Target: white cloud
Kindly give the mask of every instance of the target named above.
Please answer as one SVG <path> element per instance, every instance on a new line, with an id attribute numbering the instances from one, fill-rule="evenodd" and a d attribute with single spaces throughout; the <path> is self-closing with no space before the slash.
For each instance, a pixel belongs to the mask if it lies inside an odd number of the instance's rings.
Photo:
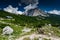
<path id="1" fill-rule="evenodd" d="M 24 7 L 25 11 L 24 10 L 25 14 L 28 14 L 28 11 L 32 9 L 34 9 L 38 7 L 38 2 L 39 4 L 38 0 L 29 0 L 23 1 L 25 0 L 21 0 L 21 2 L 27 4 L 27 6 Z M 28 5 L 28 4 L 29 4 L 30 5 Z"/>
<path id="2" fill-rule="evenodd" d="M 24 6 L 25 11 L 29 11 L 28 10 L 37 8 L 39 6 L 37 6 L 39 2 L 37 1 L 39 0 L 25 0 L 27 1 L 23 1 L 25 2 L 29 4 L 29 6 L 28 4 L 25 8 Z"/>
<path id="3" fill-rule="evenodd" d="M 29 5 L 23 8 L 27 11 L 31 9 L 35 9 L 36 8 L 38 3 L 34 3 L 36 4 L 31 5 L 33 4 L 29 4 Z"/>
<path id="4" fill-rule="evenodd" d="M 38 6 L 37 7 L 38 2 L 37 2 L 33 4 L 29 4 L 28 6 L 24 7 L 25 11 L 25 15 L 26 13 L 27 15 L 29 10 L 37 8 Z"/>
<path id="5" fill-rule="evenodd" d="M 56 10 L 51 10 L 53 11 L 48 11 L 48 13 L 60 15 L 60 11 Z"/>
<path id="6" fill-rule="evenodd" d="M 23 14 L 23 12 L 22 11 L 18 11 L 18 8 L 17 7 L 15 8 L 10 5 L 2 10 L 4 10 L 4 11 L 16 14 Z"/>

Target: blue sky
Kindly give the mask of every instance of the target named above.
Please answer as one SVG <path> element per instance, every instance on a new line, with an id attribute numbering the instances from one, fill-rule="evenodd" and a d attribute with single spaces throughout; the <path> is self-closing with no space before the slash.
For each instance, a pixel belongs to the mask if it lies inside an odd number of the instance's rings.
<path id="1" fill-rule="evenodd" d="M 39 4 L 40 2 L 39 7 L 45 10 L 60 10 L 60 0 L 40 0 L 39 2 Z"/>
<path id="2" fill-rule="evenodd" d="M 60 0 L 39 0 L 38 3 L 39 1 L 38 7 L 43 10 L 48 10 L 46 11 L 51 10 L 55 10 L 53 9 L 58 10 L 60 10 Z M 21 0 L 0 0 L 0 8 L 2 9 L 8 6 L 8 5 L 12 5 L 14 7 L 18 7 L 20 11 L 21 9 L 23 12 L 23 7 L 29 4 L 22 3 Z M 21 5 L 22 6 L 19 6 L 19 2 Z M 22 0 L 24 1 L 26 0 Z"/>

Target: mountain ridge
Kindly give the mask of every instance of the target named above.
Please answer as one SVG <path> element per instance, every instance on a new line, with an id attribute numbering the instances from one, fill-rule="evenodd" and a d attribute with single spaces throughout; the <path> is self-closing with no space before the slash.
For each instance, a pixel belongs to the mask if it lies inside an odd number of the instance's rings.
<path id="1" fill-rule="evenodd" d="M 38 15 L 43 16 L 48 16 L 47 13 L 40 9 L 36 8 L 35 9 L 31 9 L 23 13 L 28 16 L 40 16 Z"/>

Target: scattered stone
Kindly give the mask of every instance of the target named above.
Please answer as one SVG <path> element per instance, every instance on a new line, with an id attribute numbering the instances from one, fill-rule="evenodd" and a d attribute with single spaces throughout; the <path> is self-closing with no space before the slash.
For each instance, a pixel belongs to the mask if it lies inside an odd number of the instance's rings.
<path id="1" fill-rule="evenodd" d="M 40 37 L 39 40 L 43 40 L 44 39 Z"/>
<path id="2" fill-rule="evenodd" d="M 51 31 L 51 33 L 54 33 L 54 31 Z"/>
<path id="3" fill-rule="evenodd" d="M 37 28 L 38 34 L 44 34 L 44 30 L 42 28 L 38 28 L 38 30 Z"/>
<path id="4" fill-rule="evenodd" d="M 49 36 L 51 36 L 51 33 L 48 33 Z"/>
<path id="5" fill-rule="evenodd" d="M 30 32 L 32 30 L 29 28 L 25 28 L 21 31 L 26 32 Z"/>
<path id="6" fill-rule="evenodd" d="M 30 40 L 34 40 L 35 36 L 35 34 L 31 35 L 30 38 L 29 36 Z"/>
<path id="7" fill-rule="evenodd" d="M 47 25 L 50 27 L 53 25 L 49 24 Z"/>
<path id="8" fill-rule="evenodd" d="M 14 17 L 9 16 L 5 16 L 10 19 Z"/>
<path id="9" fill-rule="evenodd" d="M 16 26 L 18 26 L 17 24 Z"/>
<path id="10" fill-rule="evenodd" d="M 0 18 L 0 20 L 5 20 L 2 18 Z"/>

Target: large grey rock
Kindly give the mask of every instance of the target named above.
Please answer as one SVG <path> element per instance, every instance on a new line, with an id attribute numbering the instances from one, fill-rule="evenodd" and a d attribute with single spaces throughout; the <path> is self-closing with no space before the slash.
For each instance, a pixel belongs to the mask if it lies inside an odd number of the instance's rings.
<path id="1" fill-rule="evenodd" d="M 3 35 L 7 34 L 10 35 L 13 33 L 13 29 L 11 27 L 7 26 L 4 28 L 3 29 Z"/>
<path id="2" fill-rule="evenodd" d="M 47 13 L 37 8 L 33 9 L 31 9 L 25 12 L 24 14 L 28 16 L 41 16 L 45 17 L 49 16 Z"/>

